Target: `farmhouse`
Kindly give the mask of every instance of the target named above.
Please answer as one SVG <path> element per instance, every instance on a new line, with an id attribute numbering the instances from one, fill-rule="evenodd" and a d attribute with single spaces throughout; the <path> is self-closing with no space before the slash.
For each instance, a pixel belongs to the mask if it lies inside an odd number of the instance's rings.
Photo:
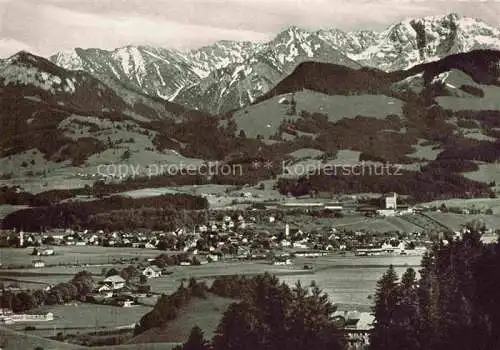
<path id="1" fill-rule="evenodd" d="M 162 272 L 160 268 L 159 267 L 155 265 L 152 265 L 147 267 L 143 270 L 142 274 L 148 278 L 156 278 L 161 276 Z"/>
<path id="2" fill-rule="evenodd" d="M 99 287 L 97 291 L 99 295 L 100 296 L 106 298 L 110 298 L 113 296 L 113 292 L 112 287 L 111 287 L 108 285 L 103 285 Z"/>
<path id="3" fill-rule="evenodd" d="M 112 290 L 118 290 L 124 288 L 125 284 L 125 279 L 118 275 L 115 275 L 107 277 L 104 281 L 103 281 L 105 285 L 109 286 Z"/>

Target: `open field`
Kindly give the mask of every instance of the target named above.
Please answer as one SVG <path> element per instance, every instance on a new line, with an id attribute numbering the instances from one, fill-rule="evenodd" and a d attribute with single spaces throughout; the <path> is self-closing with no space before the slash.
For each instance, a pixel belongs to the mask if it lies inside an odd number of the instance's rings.
<path id="1" fill-rule="evenodd" d="M 55 246 L 54 249 L 56 255 L 43 257 L 34 257 L 30 255 L 33 248 L 16 249 L 12 248 L 0 248 L 0 261 L 4 266 L 9 265 L 30 265 L 34 259 L 42 258 L 46 265 L 55 265 L 70 264 L 79 265 L 110 264 L 123 259 L 137 258 L 140 260 L 157 256 L 159 252 L 153 249 L 127 248 L 117 248 L 97 246 Z"/>
<path id="2" fill-rule="evenodd" d="M 332 301 L 341 307 L 349 309 L 357 309 L 361 311 L 372 305 L 372 297 L 375 292 L 376 283 L 391 264 L 394 266 L 396 271 L 400 277 L 409 266 L 418 271 L 420 265 L 421 257 L 417 256 L 368 256 L 364 257 L 350 256 L 329 256 L 317 258 L 304 258 L 296 259 L 296 263 L 306 263 L 315 267 L 316 271 L 314 274 L 306 275 L 295 275 L 279 276 L 280 280 L 292 286 L 299 280 L 303 286 L 308 285 L 314 280 L 322 290 L 327 293 Z"/>
<path id="3" fill-rule="evenodd" d="M 369 218 L 369 220 L 356 223 L 348 224 L 342 228 L 347 228 L 351 230 L 357 231 L 366 230 L 375 231 L 381 233 L 389 232 L 400 231 L 408 233 L 418 232 L 422 232 L 424 230 L 422 228 L 403 219 L 399 217 L 389 217 L 385 218 Z"/>
<path id="4" fill-rule="evenodd" d="M 475 85 L 484 91 L 484 97 L 480 98 L 473 97 L 465 98 L 450 96 L 440 96 L 435 99 L 441 107 L 455 111 L 464 110 L 500 110 L 500 88 L 495 86 L 489 85 L 477 84 Z"/>
<path id="5" fill-rule="evenodd" d="M 459 230 L 467 223 L 473 220 L 478 220 L 483 221 L 486 225 L 487 229 L 491 229 L 495 230 L 500 229 L 500 216 L 496 215 L 465 215 L 450 213 L 426 213 L 432 218 L 441 222 L 453 230 Z"/>
<path id="6" fill-rule="evenodd" d="M 49 337 L 54 336 L 61 331 L 64 334 L 81 332 L 79 333 L 91 332 L 96 330 L 113 329 L 120 327 L 131 326 L 140 320 L 141 317 L 153 308 L 139 305 L 127 308 L 105 305 L 74 303 L 76 304 L 45 306 L 32 311 L 51 312 L 54 314 L 54 320 L 45 322 L 29 323 L 37 328 L 36 330 L 27 332 L 30 334 Z M 7 327 L 18 331 L 23 330 L 28 323 L 16 323 Z"/>
<path id="7" fill-rule="evenodd" d="M 187 307 L 183 311 L 176 320 L 170 322 L 164 329 L 152 329 L 141 334 L 133 340 L 134 343 L 155 342 L 162 342 L 166 343 L 175 342 L 183 342 L 188 339 L 191 330 L 196 324 L 204 331 L 206 338 L 210 339 L 212 338 L 224 312 L 230 304 L 234 302 L 232 299 L 219 297 L 211 294 L 207 299 L 193 299 Z"/>
<path id="8" fill-rule="evenodd" d="M 261 182 L 265 185 L 263 190 L 256 187 L 245 187 L 241 189 L 232 186 L 214 185 L 194 185 L 174 187 L 142 188 L 138 190 L 123 192 L 120 195 L 136 198 L 152 197 L 167 194 L 186 194 L 205 197 L 207 200 L 210 208 L 214 209 L 230 207 L 234 207 L 241 203 L 245 203 L 260 202 L 270 200 L 277 200 L 284 197 L 278 191 L 273 189 L 274 180 Z M 242 196 L 243 192 L 253 195 L 247 198 Z"/>
<path id="9" fill-rule="evenodd" d="M 0 270 L 0 278 L 6 287 L 7 286 L 12 283 L 18 283 L 21 288 L 36 289 L 41 289 L 47 287 L 47 286 L 70 281 L 73 276 L 67 275 L 53 275 L 35 274 L 27 276 L 23 275 L 15 275 L 5 274 Z M 3 279 L 9 280 L 7 281 Z"/>
<path id="10" fill-rule="evenodd" d="M 307 91 L 301 91 L 295 94 L 296 106 L 297 111 L 305 110 L 311 113 L 321 113 L 328 115 L 329 121 L 336 122 L 344 118 L 354 118 L 357 116 L 364 116 L 384 119 L 388 115 L 394 114 L 401 116 L 403 101 L 383 95 L 368 95 L 368 94 L 348 96 L 336 95 L 329 95 L 305 90 Z"/>
<path id="11" fill-rule="evenodd" d="M 291 227 L 300 226 L 305 231 L 306 231 L 336 228 L 337 229 L 359 231 L 375 231 L 381 233 L 396 231 L 402 231 L 408 233 L 419 232 L 423 229 L 399 217 L 375 217 L 371 218 L 360 215 L 353 215 L 340 218 L 331 219 L 329 218 L 317 218 L 311 221 L 306 222 L 307 218 L 297 217 L 290 218 L 289 222 Z"/>
<path id="12" fill-rule="evenodd" d="M 425 145 L 426 140 L 422 139 L 420 139 L 417 144 L 412 147 L 416 150 L 412 153 L 407 155 L 410 157 L 418 159 L 429 160 L 431 161 L 436 159 L 439 154 L 444 150 L 439 147 L 440 146 L 436 147 L 436 146 L 431 144 Z"/>
<path id="13" fill-rule="evenodd" d="M 281 276 L 280 280 L 292 286 L 294 286 L 298 280 L 304 286 L 310 285 L 314 280 L 322 290 L 327 293 L 333 303 L 338 304 L 344 308 L 362 310 L 371 306 L 377 282 L 385 272 L 388 266 L 380 267 L 350 267 L 334 269 L 325 269 L 320 271 L 313 275 L 285 276 Z M 398 266 L 396 271 L 400 277 L 407 268 Z"/>
<path id="14" fill-rule="evenodd" d="M 2 344 L 2 349 L 7 350 L 29 350 L 34 349 L 39 346 L 45 350 L 73 350 L 88 349 L 88 348 L 56 341 L 36 336 L 14 331 L 5 327 L 0 327 L 0 337 L 5 340 L 3 346 Z"/>
<path id="15" fill-rule="evenodd" d="M 482 163 L 478 164 L 479 168 L 477 171 L 464 173 L 461 175 L 472 180 L 486 183 L 490 183 L 494 181 L 497 185 L 497 188 L 500 189 L 500 164 L 496 163 Z"/>
<path id="16" fill-rule="evenodd" d="M 283 266 L 274 266 L 268 263 L 262 262 L 217 262 L 204 265 L 183 267 L 181 266 L 175 266 L 168 269 L 174 273 L 167 276 L 163 276 L 159 278 L 150 279 L 148 282 L 151 286 L 153 292 L 169 294 L 173 292 L 178 288 L 182 281 L 193 277 L 198 280 L 205 280 L 209 282 L 217 276 L 226 275 L 252 275 L 261 274 L 267 272 L 278 275 L 297 274 L 312 273 L 307 270 L 303 270 L 301 265 Z"/>
<path id="17" fill-rule="evenodd" d="M 206 265 L 180 268 L 170 276 L 149 280 L 155 292 L 171 293 L 177 289 L 182 279 L 193 277 L 199 280 L 205 280 L 209 286 L 216 275 L 251 274 L 268 272 L 276 274 L 281 280 L 292 285 L 298 280 L 307 284 L 314 280 L 331 296 L 334 302 L 349 305 L 369 306 L 371 301 L 367 298 L 374 292 L 375 284 L 391 263 L 401 275 L 407 267 L 413 267 L 418 270 L 422 256 L 369 256 L 365 257 L 351 256 L 330 255 L 325 257 L 311 258 L 294 258 L 295 274 L 290 267 L 282 266 L 275 266 L 263 264 L 239 263 L 227 264 L 217 263 Z M 314 272 L 300 269 L 305 263 L 315 268 Z"/>
<path id="18" fill-rule="evenodd" d="M 388 115 L 392 114 L 397 115 L 402 115 L 402 101 L 383 95 L 359 95 L 351 96 L 329 95 L 306 90 L 295 93 L 296 107 L 297 111 L 305 110 L 311 113 L 321 113 L 327 115 L 330 122 L 336 122 L 344 118 L 354 118 L 357 116 L 364 116 L 384 119 Z M 259 134 L 266 139 L 277 131 L 284 118 L 293 120 L 299 117 L 287 115 L 288 105 L 279 103 L 283 96 L 276 96 L 238 111 L 234 115 L 238 130 L 244 130 L 247 137 L 255 138 Z"/>
<path id="19" fill-rule="evenodd" d="M 480 209 L 484 210 L 489 208 L 493 210 L 494 214 L 500 215 L 500 198 L 474 198 L 472 199 L 456 199 L 442 200 L 425 203 L 420 204 L 423 206 L 438 207 L 444 204 L 449 208 L 451 207 L 455 207 L 467 209 Z M 465 216 L 466 218 L 469 216 Z"/>
<path id="20" fill-rule="evenodd" d="M 22 275 L 26 276 L 43 274 L 52 275 L 63 275 L 72 276 L 78 272 L 85 270 L 95 275 L 101 274 L 103 268 L 107 269 L 118 266 L 117 264 L 101 264 L 103 265 L 79 266 L 52 266 L 40 268 L 11 269 L 0 270 L 0 275 L 10 275 L 8 274 L 17 275 Z"/>

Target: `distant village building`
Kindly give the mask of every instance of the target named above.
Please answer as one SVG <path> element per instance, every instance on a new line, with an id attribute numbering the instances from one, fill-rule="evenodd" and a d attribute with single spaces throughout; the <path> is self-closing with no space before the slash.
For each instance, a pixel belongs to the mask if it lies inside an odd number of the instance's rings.
<path id="1" fill-rule="evenodd" d="M 285 258 L 277 258 L 273 261 L 273 265 L 279 266 L 288 265 L 292 265 L 292 263 L 291 259 Z"/>
<path id="2" fill-rule="evenodd" d="M 33 263 L 33 267 L 37 268 L 41 268 L 45 267 L 45 263 L 41 260 L 34 260 Z"/>
<path id="3" fill-rule="evenodd" d="M 208 259 L 213 262 L 215 262 L 219 261 L 219 255 L 217 254 L 209 254 L 208 256 L 207 254 L 207 259 Z"/>
<path id="4" fill-rule="evenodd" d="M 397 195 L 396 193 L 392 193 L 392 194 L 384 196 L 384 208 L 387 209 L 392 209 L 396 210 L 397 208 Z"/>
<path id="5" fill-rule="evenodd" d="M 132 307 L 133 305 L 133 300 L 124 300 L 122 303 L 122 307 Z"/>
<path id="6" fill-rule="evenodd" d="M 393 209 L 379 209 L 381 210 L 377 210 L 377 214 L 383 216 L 387 217 L 391 217 L 396 216 L 396 211 Z"/>
<path id="7" fill-rule="evenodd" d="M 113 275 L 104 279 L 103 283 L 108 286 L 113 290 L 117 290 L 121 289 L 125 287 L 125 279 L 118 275 Z"/>
<path id="8" fill-rule="evenodd" d="M 292 243 L 289 241 L 285 239 L 280 242 L 280 246 L 283 248 L 287 248 L 292 246 Z"/>
<path id="9" fill-rule="evenodd" d="M 41 248 L 34 248 L 33 253 L 32 255 L 41 256 L 51 256 L 55 254 L 54 250 L 49 248 L 45 249 Z"/>
<path id="10" fill-rule="evenodd" d="M 101 285 L 97 290 L 98 293 L 101 297 L 106 298 L 110 298 L 113 296 L 113 292 L 112 287 L 111 287 L 108 285 Z"/>
<path id="11" fill-rule="evenodd" d="M 142 274 L 148 278 L 156 278 L 160 277 L 162 273 L 161 269 L 157 266 L 156 265 L 152 265 L 147 267 L 143 270 Z"/>
<path id="12" fill-rule="evenodd" d="M 305 250 L 307 251 L 297 251 L 293 253 L 294 256 L 299 257 L 316 257 L 327 256 L 329 252 L 325 251 L 308 250 L 310 251 Z"/>

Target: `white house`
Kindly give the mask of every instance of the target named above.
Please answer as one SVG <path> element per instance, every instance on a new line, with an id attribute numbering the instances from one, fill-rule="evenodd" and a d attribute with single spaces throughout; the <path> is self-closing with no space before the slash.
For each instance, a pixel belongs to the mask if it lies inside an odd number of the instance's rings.
<path id="1" fill-rule="evenodd" d="M 287 259 L 283 260 L 279 259 L 273 262 L 273 265 L 292 265 L 292 263 L 291 259 Z"/>
<path id="2" fill-rule="evenodd" d="M 286 247 L 291 247 L 292 243 L 290 241 L 286 240 L 282 240 L 280 243 L 281 247 L 285 248 Z"/>
<path id="3" fill-rule="evenodd" d="M 308 248 L 308 246 L 302 242 L 293 242 L 292 245 L 293 248 L 306 249 Z"/>
<path id="4" fill-rule="evenodd" d="M 388 217 L 392 217 L 396 216 L 396 211 L 393 209 L 379 209 L 381 210 L 377 210 L 377 214 L 383 216 Z"/>
<path id="5" fill-rule="evenodd" d="M 209 258 L 210 258 L 211 261 L 215 262 L 219 260 L 219 255 L 215 254 L 210 254 L 206 257 Z"/>
<path id="6" fill-rule="evenodd" d="M 39 255 L 46 256 L 51 256 L 55 254 L 54 250 L 52 249 L 45 249 L 41 251 Z"/>
<path id="7" fill-rule="evenodd" d="M 111 298 L 113 295 L 113 291 L 111 287 L 107 285 L 103 285 L 99 287 L 97 291 L 98 291 L 99 295 L 100 295 L 105 298 Z"/>
<path id="8" fill-rule="evenodd" d="M 36 268 L 40 268 L 45 267 L 45 263 L 43 261 L 39 260 L 34 260 L 33 262 L 33 266 Z"/>
<path id="9" fill-rule="evenodd" d="M 161 270 L 158 266 L 154 265 L 152 265 L 147 267 L 143 270 L 142 274 L 148 278 L 156 278 L 161 276 Z"/>
<path id="10" fill-rule="evenodd" d="M 113 290 L 118 290 L 124 288 L 125 284 L 125 279 L 118 275 L 113 275 L 108 277 L 103 281 L 105 285 L 108 285 Z"/>
<path id="11" fill-rule="evenodd" d="M 122 307 L 132 307 L 133 305 L 133 300 L 125 300 L 123 303 Z"/>
<path id="12" fill-rule="evenodd" d="M 397 209 L 397 194 L 395 193 L 390 194 L 392 195 L 388 195 L 384 197 L 385 205 L 385 209 Z"/>

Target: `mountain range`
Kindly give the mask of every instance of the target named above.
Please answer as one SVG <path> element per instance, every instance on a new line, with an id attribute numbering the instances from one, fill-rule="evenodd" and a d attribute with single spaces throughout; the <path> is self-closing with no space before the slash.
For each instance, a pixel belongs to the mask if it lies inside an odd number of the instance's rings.
<path id="1" fill-rule="evenodd" d="M 345 161 L 398 162 L 411 174 L 407 182 L 412 189 L 422 186 L 419 170 L 426 169 L 426 183 L 437 181 L 448 196 L 464 191 L 484 195 L 489 192 L 483 183 L 494 183 L 499 176 L 494 167 L 500 156 L 500 51 L 481 48 L 497 45 L 498 31 L 477 21 L 451 15 L 408 21 L 392 26 L 382 34 L 360 32 L 347 34 L 332 30 L 312 33 L 296 27 L 289 28 L 270 42 L 262 44 L 223 42 L 188 53 L 170 50 L 131 46 L 113 51 L 76 49 L 71 56 L 60 54 L 47 59 L 23 51 L 0 62 L 0 182 L 18 179 L 24 187 L 30 182 L 57 183 L 76 174 L 94 177 L 98 166 L 125 163 L 139 165 L 144 172 L 152 164 L 192 163 L 201 164 L 210 161 L 245 164 L 245 176 L 206 178 L 190 177 L 176 180 L 198 183 L 211 182 L 242 185 L 277 176 L 280 161 L 334 163 Z M 254 159 L 275 161 L 274 169 L 251 169 Z M 458 174 L 483 172 L 479 188 Z M 133 186 L 166 185 L 150 179 Z M 365 187 L 347 186 L 370 192 L 378 182 L 371 182 Z M 399 56 L 390 56 L 391 50 L 399 50 Z M 373 57 L 366 53 L 379 47 Z M 442 34 L 438 39 L 426 31 Z M 90 177 L 85 184 L 93 183 L 96 178 Z M 71 186 L 83 185 L 76 180 Z"/>
<path id="2" fill-rule="evenodd" d="M 174 50 L 139 46 L 129 46 L 110 51 L 98 49 L 77 49 L 67 52 L 60 52 L 51 57 L 51 61 L 66 69 L 86 71 L 97 76 L 111 76 L 144 93 L 214 114 L 223 114 L 251 103 L 257 98 L 268 91 L 302 62 L 311 60 L 343 65 L 353 68 L 365 66 L 387 71 L 406 69 L 417 64 L 433 61 L 451 54 L 478 49 L 500 49 L 500 30 L 477 19 L 463 17 L 453 14 L 444 16 L 433 16 L 415 19 L 408 19 L 392 25 L 380 32 L 366 30 L 349 32 L 333 29 L 310 31 L 293 26 L 280 33 L 271 41 L 264 43 L 222 41 L 187 53 Z"/>

